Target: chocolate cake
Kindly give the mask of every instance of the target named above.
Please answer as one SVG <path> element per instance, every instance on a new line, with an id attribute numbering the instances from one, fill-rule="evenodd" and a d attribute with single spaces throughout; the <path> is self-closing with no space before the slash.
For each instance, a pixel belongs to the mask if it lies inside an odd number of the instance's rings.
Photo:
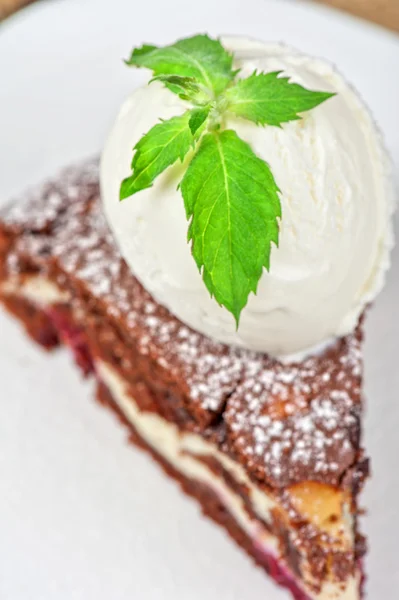
<path id="1" fill-rule="evenodd" d="M 266 355 L 217 343 L 185 326 L 149 295 L 122 260 L 104 217 L 100 204 L 97 161 L 92 161 L 78 168 L 64 171 L 59 178 L 2 210 L 0 217 L 0 297 L 5 307 L 20 320 L 29 335 L 47 350 L 66 344 L 85 375 L 93 374 L 97 381 L 97 398 L 112 409 L 130 430 L 132 443 L 148 451 L 168 475 L 174 478 L 185 492 L 198 500 L 205 514 L 224 527 L 233 539 L 279 584 L 288 588 L 296 600 L 357 600 L 361 597 L 364 539 L 358 531 L 358 496 L 369 470 L 361 445 L 362 395 L 362 324 L 350 335 L 336 341 L 334 345 L 300 363 L 285 364 Z"/>

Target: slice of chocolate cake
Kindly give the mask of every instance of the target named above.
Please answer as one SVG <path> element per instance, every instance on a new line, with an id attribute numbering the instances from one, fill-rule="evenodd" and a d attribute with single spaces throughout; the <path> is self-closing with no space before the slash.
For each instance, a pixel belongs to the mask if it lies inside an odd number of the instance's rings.
<path id="1" fill-rule="evenodd" d="M 184 491 L 199 501 L 205 514 L 224 527 L 231 536 L 277 583 L 288 588 L 297 600 L 358 600 L 361 596 L 364 541 L 358 530 L 358 496 L 369 469 L 360 444 L 362 412 L 362 327 L 321 352 L 301 362 L 286 364 L 263 354 L 220 344 L 188 328 L 154 300 L 133 275 L 119 253 L 102 212 L 96 162 L 66 172 L 40 190 L 3 209 L 0 216 L 0 294 L 3 305 L 21 321 L 29 335 L 47 350 L 63 344 L 70 348 L 84 373 L 96 376 L 98 399 L 115 411 L 130 430 L 133 442 L 150 452 L 167 473 L 178 481 Z"/>

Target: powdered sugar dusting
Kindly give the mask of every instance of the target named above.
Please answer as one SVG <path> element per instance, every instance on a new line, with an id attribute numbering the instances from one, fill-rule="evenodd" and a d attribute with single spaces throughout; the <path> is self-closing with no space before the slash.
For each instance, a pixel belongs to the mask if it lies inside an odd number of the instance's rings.
<path id="1" fill-rule="evenodd" d="M 135 278 L 121 257 L 104 217 L 99 196 L 97 162 L 92 161 L 77 170 L 69 169 L 59 179 L 3 211 L 2 219 L 6 226 L 20 235 L 9 255 L 8 268 L 14 272 L 18 270 L 19 261 L 28 256 L 33 259 L 37 267 L 65 284 L 76 299 L 81 293 L 82 282 L 87 291 L 85 302 L 95 303 L 96 310 L 104 311 L 138 348 L 141 354 L 157 364 L 163 371 L 165 380 L 185 390 L 186 409 L 202 424 L 209 424 L 218 414 L 224 417 L 235 450 L 255 473 L 277 486 L 305 478 L 335 482 L 346 468 L 353 462 L 358 442 L 361 363 L 359 336 L 350 336 L 319 357 L 310 358 L 300 364 L 284 365 L 265 356 L 217 343 L 189 329 L 154 301 Z"/>
<path id="2" fill-rule="evenodd" d="M 336 484 L 341 474 L 354 462 L 359 444 L 360 412 L 360 382 L 361 370 L 360 339 L 353 334 L 341 342 L 338 355 L 330 350 L 330 356 L 309 358 L 301 365 L 284 365 L 273 363 L 266 357 L 253 376 L 245 379 L 228 401 L 225 414 L 233 444 L 239 454 L 245 457 L 248 467 L 273 485 L 282 486 L 305 479 Z"/>

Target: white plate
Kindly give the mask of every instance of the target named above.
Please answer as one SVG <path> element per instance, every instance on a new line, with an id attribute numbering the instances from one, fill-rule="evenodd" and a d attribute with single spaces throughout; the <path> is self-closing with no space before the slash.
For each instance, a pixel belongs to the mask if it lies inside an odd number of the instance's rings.
<path id="1" fill-rule="evenodd" d="M 181 496 L 174 484 L 166 481 L 146 457 L 126 446 L 124 433 L 106 412 L 89 400 L 91 384 L 83 384 L 63 353 L 49 358 L 28 343 L 11 320 L 1 314 L 0 369 L 0 600 L 187 600 L 282 599 L 286 597 L 217 528 L 199 516 L 196 505 Z M 68 162 L 99 151 L 106 132 L 123 97 L 145 76 L 123 67 L 121 60 L 133 46 L 145 41 L 160 43 L 194 32 L 247 34 L 264 39 L 281 40 L 336 62 L 368 100 L 384 132 L 397 166 L 399 162 L 399 39 L 378 28 L 325 9 L 286 1 L 246 0 L 202 0 L 192 4 L 187 0 L 53 0 L 25 11 L 0 27 L 0 194 L 2 201 Z M 397 465 L 399 454 L 399 318 L 399 256 L 397 251 L 389 282 L 368 320 L 366 352 L 368 412 L 367 423 L 367 445 L 373 459 L 374 476 L 365 498 L 370 514 L 365 523 L 372 547 L 368 562 L 370 599 L 397 600 L 399 584 L 398 545 L 399 478 Z"/>

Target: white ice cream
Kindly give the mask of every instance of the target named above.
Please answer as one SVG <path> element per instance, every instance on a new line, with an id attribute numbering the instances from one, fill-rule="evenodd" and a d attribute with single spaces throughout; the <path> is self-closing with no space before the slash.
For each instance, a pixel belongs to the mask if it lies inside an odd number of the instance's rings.
<path id="1" fill-rule="evenodd" d="M 286 124 L 283 128 L 259 127 L 243 120 L 229 118 L 227 125 L 234 128 L 271 167 L 281 191 L 282 213 L 280 247 L 272 249 L 270 273 L 264 272 L 256 296 L 251 295 L 242 315 L 238 332 L 231 314 L 211 299 L 198 271 L 186 240 L 187 226 L 181 193 L 176 189 L 183 172 L 180 164 L 169 169 L 155 181 L 154 186 L 121 203 L 118 199 L 121 180 L 129 174 L 133 146 L 160 118 L 167 119 L 182 113 L 186 107 L 185 103 L 157 82 L 137 90 L 126 100 L 111 132 L 102 156 L 101 187 L 106 214 L 122 254 L 134 273 L 150 293 L 180 319 L 196 330 L 220 341 L 286 358 L 300 357 L 335 337 L 349 333 L 355 326 L 362 311 L 382 288 L 393 242 L 391 220 L 394 201 L 388 160 L 378 131 L 369 112 L 351 86 L 326 62 L 308 57 L 282 45 L 264 44 L 241 38 L 227 38 L 223 43 L 235 52 L 236 63 L 242 70 L 240 76 L 246 77 L 255 70 L 267 72 L 281 70 L 294 81 L 311 89 L 337 92 L 337 96 L 304 115 L 302 120 Z"/>

